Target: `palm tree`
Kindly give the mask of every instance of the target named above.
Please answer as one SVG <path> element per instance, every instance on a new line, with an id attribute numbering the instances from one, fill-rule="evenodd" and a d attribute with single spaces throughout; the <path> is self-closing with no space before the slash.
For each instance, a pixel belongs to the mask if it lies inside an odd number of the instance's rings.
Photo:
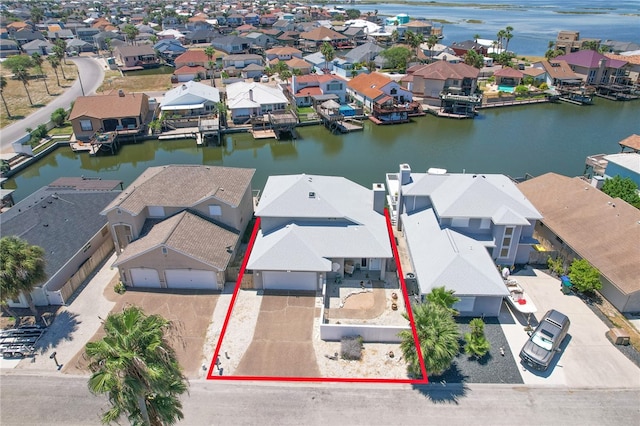
<path id="1" fill-rule="evenodd" d="M 29 92 L 27 88 L 28 82 L 30 76 L 28 70 L 22 66 L 18 66 L 14 71 L 14 75 L 16 79 L 22 82 L 24 86 L 29 102 L 33 107 L 33 103 L 30 96 Z"/>
<path id="2" fill-rule="evenodd" d="M 177 361 L 175 352 L 168 342 L 166 333 L 172 329 L 171 322 L 158 315 L 147 316 L 139 307 L 131 306 L 126 308 L 120 313 L 109 315 L 103 323 L 105 337 L 98 341 L 87 343 L 85 349 L 92 374 L 87 385 L 93 394 L 107 394 L 111 405 L 110 409 L 103 413 L 102 419 L 104 423 L 116 422 L 124 414 L 132 424 L 156 425 L 172 425 L 184 417 L 179 396 L 187 390 L 188 383 Z"/>
<path id="3" fill-rule="evenodd" d="M 413 315 L 420 347 L 425 366 L 428 374 L 438 375 L 447 370 L 460 350 L 459 343 L 460 331 L 450 311 L 439 304 L 428 302 L 413 307 Z M 411 330 L 403 330 L 398 334 L 402 340 L 400 346 L 403 355 L 407 362 L 409 373 L 415 377 L 422 376 L 421 368 L 416 347 Z"/>
<path id="4" fill-rule="evenodd" d="M 135 39 L 139 33 L 139 31 L 137 27 L 132 24 L 126 24 L 123 29 L 123 31 L 131 44 L 135 44 Z"/>
<path id="5" fill-rule="evenodd" d="M 498 48 L 499 46 L 500 51 L 502 51 L 503 44 L 503 40 L 506 34 L 505 30 L 500 30 L 497 34 Z"/>
<path id="6" fill-rule="evenodd" d="M 484 333 L 484 321 L 480 318 L 475 318 L 470 321 L 471 332 L 465 333 L 464 338 L 466 342 L 464 350 L 467 355 L 474 356 L 478 358 L 485 356 L 490 349 L 491 346 Z"/>
<path id="7" fill-rule="evenodd" d="M 512 32 L 514 29 L 513 27 L 509 26 L 508 25 L 505 29 L 505 33 L 504 38 L 506 39 L 506 43 L 505 50 L 508 50 L 508 47 L 510 39 L 514 37 L 513 36 Z"/>
<path id="8" fill-rule="evenodd" d="M 48 95 L 51 95 L 46 81 L 46 77 L 43 72 L 42 65 L 44 61 L 43 57 L 38 53 L 36 52 L 31 55 L 35 67 L 41 76 L 45 86 L 46 91 Z"/>
<path id="9" fill-rule="evenodd" d="M 475 43 L 479 42 L 478 41 L 478 39 L 482 38 L 481 37 L 480 35 L 476 33 L 477 34 L 474 34 L 473 38 Z"/>
<path id="10" fill-rule="evenodd" d="M 31 245 L 26 241 L 14 236 L 7 236 L 0 239 L 0 304 L 6 308 L 6 301 L 17 298 L 22 293 L 26 298 L 32 313 L 36 316 L 37 312 L 30 293 L 38 285 L 46 280 L 44 251 L 40 246 Z M 12 314 L 10 315 L 16 318 L 16 323 L 19 323 L 18 317 Z"/>
<path id="11" fill-rule="evenodd" d="M 60 65 L 60 61 L 57 57 L 53 55 L 49 55 L 47 58 L 56 76 L 58 86 L 60 87 L 58 72 L 57 70 Z"/>
<path id="12" fill-rule="evenodd" d="M 53 54 L 66 64 L 66 43 L 64 39 L 56 39 L 54 43 L 54 45 L 52 49 L 53 50 Z M 64 75 L 64 70 L 63 72 L 63 78 L 67 79 Z"/>
<path id="13" fill-rule="evenodd" d="M 435 35 L 431 35 L 427 38 L 426 42 L 428 49 L 429 47 L 430 54 L 430 58 L 432 58 L 433 50 L 432 50 L 435 45 L 437 44 L 438 40 L 437 36 Z"/>
<path id="14" fill-rule="evenodd" d="M 8 83 L 6 77 L 4 76 L 0 76 L 0 96 L 5 107 L 8 118 L 11 119 L 12 117 L 8 108 L 6 101 L 4 97 L 3 92 Z"/>
<path id="15" fill-rule="evenodd" d="M 394 44 L 398 42 L 399 38 L 399 33 L 397 29 L 394 29 L 391 34 L 391 40 Z"/>
<path id="16" fill-rule="evenodd" d="M 437 304 L 443 307 L 448 309 L 454 315 L 458 315 L 458 310 L 453 309 L 453 305 L 455 305 L 460 299 L 454 295 L 455 291 L 453 290 L 446 290 L 444 286 L 440 287 L 433 288 L 431 292 L 426 296 L 427 300 L 431 303 Z"/>
<path id="17" fill-rule="evenodd" d="M 215 56 L 215 50 L 210 46 L 206 48 L 205 47 L 204 52 L 208 59 L 208 67 L 210 75 L 211 81 L 211 85 L 214 86 L 214 77 L 213 70 L 215 63 L 213 60 L 214 54 Z"/>
<path id="18" fill-rule="evenodd" d="M 333 60 L 335 56 L 335 52 L 332 45 L 326 41 L 321 45 L 320 50 L 325 60 L 325 70 L 329 70 L 329 63 Z"/>

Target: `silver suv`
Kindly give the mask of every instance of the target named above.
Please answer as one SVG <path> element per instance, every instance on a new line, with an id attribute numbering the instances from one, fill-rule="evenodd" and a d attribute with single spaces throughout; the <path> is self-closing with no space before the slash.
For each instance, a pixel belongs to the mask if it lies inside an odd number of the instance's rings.
<path id="1" fill-rule="evenodd" d="M 535 369 L 545 371 L 549 366 L 555 354 L 564 338 L 568 332 L 570 324 L 569 318 L 565 315 L 555 310 L 551 310 L 546 313 L 521 350 L 519 355 L 524 363 Z"/>

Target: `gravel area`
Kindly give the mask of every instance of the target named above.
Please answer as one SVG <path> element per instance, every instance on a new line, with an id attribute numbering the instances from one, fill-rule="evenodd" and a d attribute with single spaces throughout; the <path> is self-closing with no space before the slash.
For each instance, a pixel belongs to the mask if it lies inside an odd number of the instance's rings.
<path id="1" fill-rule="evenodd" d="M 490 352 L 481 359 L 471 358 L 464 353 L 464 338 L 460 340 L 461 353 L 455 359 L 450 369 L 438 376 L 429 376 L 430 382 L 464 383 L 497 383 L 522 384 L 523 382 L 518 365 L 515 360 L 516 355 L 512 354 L 498 319 L 493 317 L 486 317 L 485 322 L 485 334 L 491 345 Z M 456 321 L 460 328 L 461 336 L 470 331 L 469 323 L 472 317 L 457 317 Z M 501 309 L 501 315 L 511 315 L 504 302 Z M 500 348 L 504 348 L 504 356 L 500 353 Z"/>

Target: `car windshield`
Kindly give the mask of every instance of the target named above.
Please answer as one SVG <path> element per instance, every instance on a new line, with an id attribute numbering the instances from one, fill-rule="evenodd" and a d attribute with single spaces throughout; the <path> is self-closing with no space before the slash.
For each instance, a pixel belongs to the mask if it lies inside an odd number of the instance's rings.
<path id="1" fill-rule="evenodd" d="M 542 330 L 537 332 L 533 335 L 531 339 L 533 343 L 542 348 L 546 350 L 551 351 L 552 349 L 552 343 L 551 336 L 550 336 Z"/>

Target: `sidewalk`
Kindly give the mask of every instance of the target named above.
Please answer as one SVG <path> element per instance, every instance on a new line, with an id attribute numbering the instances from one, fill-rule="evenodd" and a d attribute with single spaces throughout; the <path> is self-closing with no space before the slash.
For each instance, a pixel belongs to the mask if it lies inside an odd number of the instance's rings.
<path id="1" fill-rule="evenodd" d="M 58 363 L 62 364 L 61 371 L 65 371 L 68 363 L 81 351 L 92 336 L 98 331 L 102 324 L 101 318 L 106 318 L 116 303 L 107 300 L 103 295 L 106 288 L 117 275 L 117 269 L 112 269 L 111 266 L 116 258 L 115 252 L 89 280 L 85 287 L 77 290 L 77 296 L 69 306 L 61 307 L 54 321 L 38 343 L 36 355 L 21 360 L 9 359 L 0 359 L 0 369 L 13 368 L 46 371 L 50 374 L 57 371 L 54 360 L 49 358 L 51 353 L 55 351 Z"/>

